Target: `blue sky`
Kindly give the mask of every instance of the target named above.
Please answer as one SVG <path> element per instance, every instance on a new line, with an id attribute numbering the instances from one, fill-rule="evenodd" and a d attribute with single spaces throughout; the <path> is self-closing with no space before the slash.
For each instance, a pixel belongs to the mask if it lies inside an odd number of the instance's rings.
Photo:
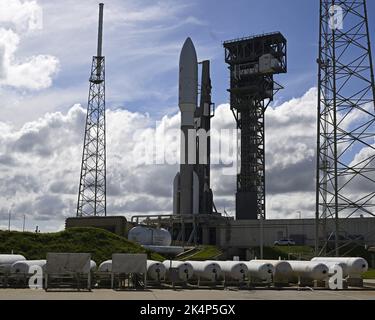
<path id="1" fill-rule="evenodd" d="M 217 105 L 228 102 L 229 75 L 224 60 L 223 41 L 245 36 L 276 31 L 281 31 L 288 40 L 288 74 L 278 76 L 276 80 L 286 88 L 276 96 L 276 104 L 302 95 L 310 88 L 317 85 L 317 69 L 316 60 L 318 53 L 319 0 L 274 0 L 254 1 L 250 0 L 218 1 L 211 0 L 199 1 L 166 0 L 160 1 L 141 0 L 135 1 L 109 0 L 104 3 L 104 53 L 106 57 L 107 77 L 107 108 L 126 108 L 132 111 L 147 112 L 156 119 L 166 114 L 174 114 L 177 110 L 177 88 L 179 51 L 186 37 L 192 37 L 200 60 L 209 58 L 212 62 L 213 98 Z M 28 33 L 22 36 L 17 52 L 17 58 L 26 58 L 31 55 L 50 54 L 59 60 L 59 70 L 53 77 L 53 84 L 44 90 L 21 92 L 31 105 L 37 105 L 42 114 L 46 111 L 65 110 L 76 102 L 86 104 L 88 88 L 87 80 L 89 73 L 92 55 L 96 53 L 96 42 L 98 1 L 84 0 L 79 2 L 68 0 L 56 2 L 39 0 L 38 4 L 43 8 L 44 20 L 43 29 L 37 32 Z M 368 9 L 370 17 L 370 30 L 375 30 L 375 17 L 370 13 L 375 12 L 374 1 L 368 1 Z"/>
<path id="2" fill-rule="evenodd" d="M 279 80 L 286 88 L 277 96 L 277 101 L 285 101 L 302 95 L 311 87 L 316 85 L 317 81 L 316 77 L 317 71 L 316 60 L 318 53 L 318 22 L 319 1 L 307 0 L 286 0 L 280 1 L 276 0 L 254 1 L 245 0 L 223 1 L 205 0 L 207 1 L 191 1 L 192 7 L 186 10 L 186 14 L 193 16 L 202 21 L 205 25 L 186 26 L 170 36 L 182 42 L 186 36 L 191 36 L 195 42 L 199 56 L 203 58 L 212 58 L 213 95 L 216 103 L 223 103 L 228 101 L 228 95 L 226 91 L 228 87 L 228 72 L 224 60 L 224 53 L 221 43 L 226 40 L 249 35 L 275 31 L 281 31 L 288 40 L 288 74 L 279 76 Z M 161 75 L 150 75 L 163 91 L 175 86 L 178 57 L 170 61 L 176 67 Z M 134 101 L 123 100 L 130 109 L 135 110 L 140 106 L 147 106 L 146 110 L 152 113 L 152 107 L 156 103 L 146 98 Z M 374 12 L 375 4 L 369 0 L 369 13 Z M 370 30 L 374 30 L 375 18 L 370 17 Z M 175 103 L 177 96 L 173 96 L 166 102 L 171 105 Z M 209 56 L 204 55 L 206 46 L 210 48 Z M 111 78 L 109 66 L 108 82 Z M 126 69 L 123 74 L 126 78 Z"/>

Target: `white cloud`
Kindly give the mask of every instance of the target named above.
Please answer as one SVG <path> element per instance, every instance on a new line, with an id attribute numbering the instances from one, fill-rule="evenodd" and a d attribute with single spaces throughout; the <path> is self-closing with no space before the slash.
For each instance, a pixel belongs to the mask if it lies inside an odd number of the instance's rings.
<path id="1" fill-rule="evenodd" d="M 17 51 L 19 48 L 21 40 L 21 33 L 26 33 L 31 30 L 39 29 L 42 27 L 41 18 L 41 14 L 42 8 L 34 1 L 28 1 L 22 2 L 15 0 L 6 1 L 0 0 L 0 85 L 23 89 L 39 90 L 50 87 L 52 83 L 52 77 L 58 71 L 59 61 L 55 56 L 41 54 L 39 55 L 34 55 L 21 59 L 17 57 Z"/>
<path id="2" fill-rule="evenodd" d="M 28 221 L 42 221 L 45 226 L 51 229 L 51 224 L 57 221 L 59 226 L 66 217 L 75 215 L 85 116 L 85 110 L 76 104 L 65 113 L 59 112 L 47 113 L 36 121 L 28 122 L 20 128 L 0 122 L 0 174 L 2 178 L 0 186 L 0 223 L 5 224 L 10 203 L 14 204 L 13 211 L 15 217 L 22 217 L 25 213 Z M 129 218 L 133 215 L 139 214 L 172 213 L 172 184 L 174 176 L 179 169 L 178 165 L 159 164 L 145 165 L 137 155 L 148 148 L 153 154 L 160 145 L 154 145 L 154 138 L 162 127 L 168 132 L 165 143 L 171 152 L 179 150 L 179 139 L 172 134 L 179 127 L 180 115 L 165 116 L 156 124 L 149 115 L 120 109 L 107 111 L 107 152 L 108 214 L 123 214 Z M 266 112 L 267 133 L 266 148 L 267 170 L 267 218 L 289 218 L 298 216 L 298 210 L 305 217 L 312 217 L 314 209 L 315 140 L 316 124 L 316 89 L 311 89 L 302 98 L 294 99 Z M 212 168 L 212 184 L 216 206 L 221 212 L 225 207 L 227 212 L 234 214 L 234 200 L 236 177 L 222 175 L 223 166 L 217 165 Z M 234 128 L 234 120 L 227 104 L 218 106 L 212 127 L 216 129 L 225 128 Z M 142 132 L 142 139 L 133 135 L 137 132 Z"/>
<path id="3" fill-rule="evenodd" d="M 87 79 L 89 75 L 91 60 L 96 51 L 98 5 L 90 0 L 77 1 L 73 0 L 55 1 L 42 0 L 34 1 L 22 1 L 10 0 L 22 4 L 31 3 L 35 6 L 43 9 L 43 28 L 39 30 L 27 31 L 28 23 L 26 18 L 9 21 L 14 15 L 10 13 L 0 21 L 0 26 L 18 36 L 18 44 L 9 62 L 2 59 L 0 40 L 0 93 L 2 97 L 0 104 L 0 120 L 7 120 L 21 125 L 28 121 L 36 120 L 47 112 L 62 111 L 67 112 L 67 107 L 77 103 L 86 103 L 88 87 Z M 154 116 L 161 117 L 172 104 L 178 90 L 175 82 L 163 79 L 174 79 L 170 72 L 178 67 L 178 55 L 184 40 L 201 22 L 195 15 L 193 8 L 197 5 L 194 1 L 188 4 L 167 0 L 157 2 L 144 0 L 137 1 L 111 0 L 105 3 L 104 16 L 104 32 L 103 51 L 106 57 L 107 92 L 107 106 L 111 108 L 137 101 L 145 108 L 140 111 L 152 110 Z M 201 58 L 209 58 L 218 53 L 207 43 L 200 47 L 197 38 L 196 43 Z M 32 11 L 17 6 L 18 10 L 23 10 L 23 17 L 32 15 Z M 25 70 L 34 77 L 18 76 Z M 153 101 L 164 108 L 158 109 L 151 105 Z M 20 89 L 15 90 L 6 85 L 15 85 Z M 23 67 L 9 69 L 10 64 Z M 22 90 L 24 89 L 38 89 L 39 91 Z M 6 79 L 4 73 L 8 70 Z"/>
<path id="4" fill-rule="evenodd" d="M 5 0 L 0 0 L 0 24 L 7 24 L 11 27 L 21 32 L 39 29 L 42 27 L 42 10 L 36 1 Z"/>
<path id="5" fill-rule="evenodd" d="M 0 220 L 6 220 L 8 205 L 14 202 L 14 214 L 20 216 L 26 214 L 29 219 L 59 221 L 75 214 L 85 116 L 85 110 L 76 104 L 67 113 L 55 112 L 46 114 L 35 121 L 26 123 L 20 128 L 0 122 L 0 173 L 2 177 L 0 188 Z M 145 165 L 138 155 L 148 149 L 153 153 L 161 149 L 159 139 L 156 146 L 154 138 L 163 127 L 166 133 L 164 144 L 169 158 L 178 157 L 179 147 L 179 135 L 175 132 L 179 127 L 180 115 L 165 116 L 156 124 L 148 115 L 119 109 L 107 111 L 107 134 L 108 214 L 123 214 L 129 217 L 134 214 L 155 213 L 171 213 L 172 180 L 180 167 L 176 164 Z M 304 204 L 313 192 L 313 180 L 314 166 L 312 162 L 314 143 L 314 113 L 309 110 L 313 104 L 315 91 L 311 90 L 304 97 L 290 101 L 277 108 L 269 110 L 267 116 L 268 125 L 267 156 L 269 194 L 268 217 L 288 217 L 303 206 L 309 208 L 309 204 Z M 220 211 L 225 207 L 229 213 L 234 213 L 234 198 L 236 177 L 232 175 L 226 176 L 222 174 L 223 165 L 215 165 L 212 169 L 212 183 L 217 207 Z M 212 127 L 216 129 L 234 129 L 234 121 L 228 105 L 224 104 L 217 107 Z"/>

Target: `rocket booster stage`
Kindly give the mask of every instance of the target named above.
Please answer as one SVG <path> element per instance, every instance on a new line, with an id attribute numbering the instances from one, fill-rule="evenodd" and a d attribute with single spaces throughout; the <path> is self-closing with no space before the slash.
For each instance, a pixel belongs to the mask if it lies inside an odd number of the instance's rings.
<path id="1" fill-rule="evenodd" d="M 198 102 L 198 63 L 196 51 L 193 43 L 191 39 L 187 38 L 180 53 L 179 70 L 179 108 L 181 112 L 181 134 L 180 157 L 180 172 L 176 175 L 173 186 L 173 210 L 174 214 L 196 214 L 201 213 L 203 202 L 210 197 L 204 196 L 202 192 L 204 188 L 211 196 L 211 204 L 212 202 L 212 193 L 207 184 L 207 178 L 209 175 L 206 170 L 198 170 L 199 164 L 199 152 L 197 152 L 197 130 L 207 128 L 201 128 L 199 123 L 208 123 L 202 117 L 211 118 L 210 113 L 204 112 L 198 112 L 200 108 L 197 108 Z M 209 78 L 209 68 L 204 68 L 207 75 L 205 79 Z M 210 97 L 210 83 L 204 87 L 209 87 L 209 94 L 204 96 Z M 206 65 L 209 65 L 209 61 L 205 61 Z M 205 209 L 208 206 L 204 205 Z"/>

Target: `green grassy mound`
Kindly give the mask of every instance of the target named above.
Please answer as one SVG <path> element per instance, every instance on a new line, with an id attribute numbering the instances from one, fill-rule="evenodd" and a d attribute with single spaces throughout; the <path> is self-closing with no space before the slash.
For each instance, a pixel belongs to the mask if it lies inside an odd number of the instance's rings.
<path id="1" fill-rule="evenodd" d="M 72 228 L 67 230 L 55 233 L 44 233 L 16 232 L 0 231 L 0 253 L 7 254 L 12 253 L 24 255 L 28 260 L 35 259 L 45 259 L 48 252 L 52 252 L 61 253 L 65 252 L 74 253 L 91 253 L 94 261 L 98 264 L 106 260 L 111 259 L 113 253 L 147 253 L 151 259 L 162 261 L 164 258 L 158 254 L 149 252 L 139 245 L 130 241 L 123 237 L 114 234 L 105 230 L 94 228 Z"/>
<path id="2" fill-rule="evenodd" d="M 222 254 L 222 251 L 217 247 L 208 245 L 198 246 L 197 250 L 190 255 L 183 256 L 178 259 L 181 260 L 185 260 L 183 261 L 190 260 L 197 261 L 214 260 Z"/>
<path id="3" fill-rule="evenodd" d="M 375 279 L 375 269 L 370 269 L 362 275 L 362 278 L 365 279 Z"/>

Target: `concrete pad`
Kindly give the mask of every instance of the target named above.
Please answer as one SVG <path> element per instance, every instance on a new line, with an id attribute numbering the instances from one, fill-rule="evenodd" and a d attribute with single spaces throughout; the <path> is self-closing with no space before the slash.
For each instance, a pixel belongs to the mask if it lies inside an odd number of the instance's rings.
<path id="1" fill-rule="evenodd" d="M 108 289 L 95 289 L 90 292 L 67 291 L 51 292 L 46 292 L 43 290 L 19 289 L 0 289 L 0 300 L 100 300 L 375 300 L 375 290 L 370 290 L 358 289 L 343 291 L 315 290 L 313 291 L 305 289 L 304 290 L 295 288 L 278 290 L 274 289 L 239 290 L 234 288 L 225 290 L 209 289 L 182 289 L 178 290 L 164 289 L 156 289 L 141 291 L 116 291 Z"/>

